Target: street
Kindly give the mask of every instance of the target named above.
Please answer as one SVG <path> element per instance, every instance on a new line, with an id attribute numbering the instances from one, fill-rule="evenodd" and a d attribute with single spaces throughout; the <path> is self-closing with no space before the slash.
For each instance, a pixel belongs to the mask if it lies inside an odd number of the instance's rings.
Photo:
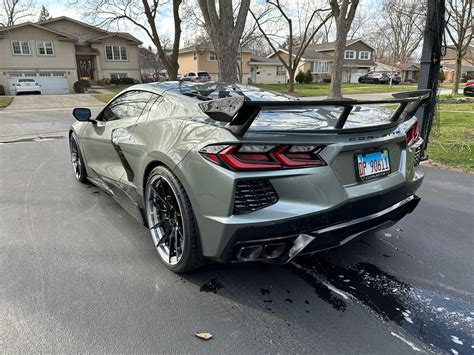
<path id="1" fill-rule="evenodd" d="M 426 178 L 419 192 L 422 201 L 416 210 L 392 228 L 371 234 L 337 249 L 321 253 L 310 259 L 297 259 L 286 267 L 255 263 L 226 265 L 212 264 L 192 273 L 181 275 L 173 274 L 160 262 L 148 231 L 131 217 L 104 193 L 93 186 L 76 183 L 70 163 L 67 138 L 59 136 L 47 141 L 31 141 L 0 144 L 0 209 L 1 279 L 0 309 L 1 319 L 0 350 L 9 353 L 39 352 L 202 353 L 405 353 L 424 352 L 469 354 L 473 352 L 474 283 L 473 274 L 474 175 L 426 168 Z M 2 135 L 17 135 L 23 125 L 33 132 L 36 127 L 23 123 L 15 125 L 13 116 L 6 130 L 2 120 Z M 62 110 L 44 112 L 40 125 L 51 125 L 47 118 L 56 112 L 59 121 Z M 199 332 L 211 332 L 214 338 L 206 342 L 193 335 Z M 60 128 L 73 120 L 63 117 Z"/>

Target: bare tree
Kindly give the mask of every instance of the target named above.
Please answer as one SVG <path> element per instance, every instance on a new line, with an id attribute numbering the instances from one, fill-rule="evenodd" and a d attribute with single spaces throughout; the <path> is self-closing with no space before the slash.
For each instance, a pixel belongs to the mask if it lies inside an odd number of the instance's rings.
<path id="1" fill-rule="evenodd" d="M 0 26 L 13 26 L 19 22 L 27 20 L 32 18 L 36 13 L 36 0 L 2 0 L 0 7 Z"/>
<path id="2" fill-rule="evenodd" d="M 360 0 L 329 0 L 336 25 L 336 35 L 334 59 L 334 63 L 331 76 L 331 83 L 328 98 L 339 100 L 342 99 L 341 86 L 343 71 L 343 64 L 347 35 L 351 27 L 359 1 Z"/>
<path id="3" fill-rule="evenodd" d="M 288 84 L 288 93 L 294 93 L 294 83 L 296 70 L 298 69 L 301 59 L 308 46 L 313 40 L 315 36 L 318 32 L 331 17 L 330 13 L 323 17 L 321 21 L 317 23 L 319 13 L 328 12 L 328 9 L 317 8 L 313 3 L 313 6 L 308 6 L 312 3 L 306 3 L 303 10 L 298 5 L 298 10 L 305 11 L 305 15 L 287 9 L 281 4 L 280 0 L 269 0 L 266 5 L 272 10 L 267 13 L 277 12 L 279 16 L 286 24 L 288 35 L 286 45 L 287 55 L 283 56 L 277 48 L 277 42 L 272 38 L 271 34 L 265 31 L 261 18 L 259 19 L 252 9 L 250 11 L 261 33 L 280 61 L 287 70 L 289 79 Z M 296 33 L 299 28 L 300 34 Z"/>
<path id="4" fill-rule="evenodd" d="M 98 26 L 106 26 L 117 25 L 123 21 L 132 24 L 145 32 L 156 48 L 157 54 L 167 71 L 170 80 L 176 80 L 179 68 L 178 61 L 178 57 L 181 34 L 181 20 L 179 12 L 182 0 L 173 0 L 169 1 L 161 0 L 117 0 L 113 1 L 99 0 L 79 0 L 75 3 L 80 3 L 80 8 L 83 15 L 92 18 Z M 169 6 L 171 6 L 171 13 L 173 18 L 174 28 L 174 34 L 170 51 L 166 47 L 164 41 L 164 36 L 160 35 L 158 26 L 163 14 L 162 12 L 169 11 Z"/>
<path id="5" fill-rule="evenodd" d="M 390 58 L 394 63 L 403 62 L 407 62 L 411 59 L 413 54 L 418 48 L 423 38 L 423 34 L 426 15 L 426 2 L 423 0 L 408 0 L 404 1 L 396 0 L 387 0 L 382 7 L 382 11 L 384 21 L 377 32 L 377 35 L 385 39 L 386 46 L 389 52 L 384 54 L 386 58 Z"/>
<path id="6" fill-rule="evenodd" d="M 465 55 L 469 46 L 473 39 L 473 28 L 474 24 L 473 19 L 473 5 L 472 0 L 447 0 L 446 9 L 449 17 L 446 26 L 446 32 L 448 33 L 449 37 L 453 43 L 456 55 L 456 65 L 452 91 L 453 94 L 458 94 L 459 86 L 462 64 L 462 59 Z"/>
<path id="7" fill-rule="evenodd" d="M 219 5 L 217 10 L 216 4 L 216 0 L 199 0 L 199 5 L 201 9 L 207 31 L 209 35 L 214 48 L 215 53 L 219 61 L 219 80 L 225 82 L 233 83 L 237 81 L 237 70 L 236 59 L 239 55 L 239 45 L 245 25 L 250 4 L 250 0 L 240 0 L 240 6 L 234 19 L 234 10 L 232 0 L 219 0 Z"/>

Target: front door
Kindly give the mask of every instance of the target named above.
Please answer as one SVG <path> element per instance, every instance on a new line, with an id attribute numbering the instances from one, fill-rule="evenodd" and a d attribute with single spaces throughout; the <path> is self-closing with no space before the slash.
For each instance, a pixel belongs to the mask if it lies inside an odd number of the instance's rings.
<path id="1" fill-rule="evenodd" d="M 94 78 L 93 58 L 80 58 L 82 59 L 77 59 L 77 61 L 78 75 L 80 80 L 93 80 Z"/>
<path id="2" fill-rule="evenodd" d="M 116 141 L 120 139 L 131 140 L 133 133 L 133 128 L 138 122 L 140 116 L 147 103 L 153 95 L 149 92 L 135 91 L 130 91 L 123 94 L 110 103 L 99 115 L 96 123 L 87 125 L 84 129 L 82 136 L 83 143 L 82 147 L 91 175 L 95 176 L 100 179 L 113 190 L 114 183 L 118 182 L 124 174 L 130 175 L 131 172 L 126 152 L 122 152 L 121 148 Z"/>

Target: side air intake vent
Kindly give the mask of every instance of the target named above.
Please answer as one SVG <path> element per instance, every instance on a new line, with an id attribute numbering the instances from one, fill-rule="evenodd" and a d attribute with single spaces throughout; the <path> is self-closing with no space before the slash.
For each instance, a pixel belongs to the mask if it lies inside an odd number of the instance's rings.
<path id="1" fill-rule="evenodd" d="M 415 152 L 414 161 L 414 166 L 418 166 L 420 163 L 422 156 L 421 157 L 422 151 L 422 147 L 420 144 L 420 146 L 416 148 Z"/>
<path id="2" fill-rule="evenodd" d="M 278 195 L 271 184 L 268 180 L 250 180 L 248 181 L 239 181 L 237 184 L 234 203 L 234 214 L 243 214 L 252 212 L 266 207 L 276 203 L 279 199 Z"/>

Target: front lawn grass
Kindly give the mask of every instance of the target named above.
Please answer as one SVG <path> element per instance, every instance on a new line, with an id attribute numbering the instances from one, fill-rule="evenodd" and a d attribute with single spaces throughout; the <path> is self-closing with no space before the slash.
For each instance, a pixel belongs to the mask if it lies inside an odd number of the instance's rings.
<path id="1" fill-rule="evenodd" d="M 432 129 L 427 152 L 430 159 L 437 163 L 470 172 L 474 172 L 474 104 L 469 103 L 453 104 L 441 104 L 439 106 L 438 119 L 439 121 L 435 123 Z M 454 111 L 467 111 L 465 112 L 452 112 Z"/>
<path id="2" fill-rule="evenodd" d="M 358 94 L 373 93 L 396 92 L 401 91 L 416 90 L 417 86 L 415 85 L 394 85 L 391 87 L 388 85 L 377 84 L 342 83 L 342 94 Z M 330 85 L 329 83 L 313 83 L 309 84 L 295 84 L 295 89 L 294 96 L 325 96 L 328 94 Z M 255 84 L 260 88 L 286 94 L 287 92 L 287 86 L 284 84 Z"/>
<path id="3" fill-rule="evenodd" d="M 115 93 L 107 93 L 105 94 L 91 94 L 92 96 L 100 101 L 107 103 L 117 94 Z"/>
<path id="4" fill-rule="evenodd" d="M 0 96 L 0 108 L 4 108 L 10 105 L 14 98 L 11 96 Z"/>

